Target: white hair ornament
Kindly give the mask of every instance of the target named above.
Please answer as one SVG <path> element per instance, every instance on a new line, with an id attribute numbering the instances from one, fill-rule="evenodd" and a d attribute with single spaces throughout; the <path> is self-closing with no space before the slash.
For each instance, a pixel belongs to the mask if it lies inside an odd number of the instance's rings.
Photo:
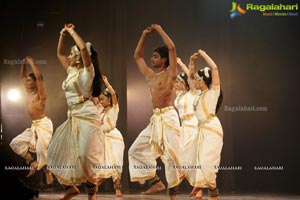
<path id="1" fill-rule="evenodd" d="M 207 78 L 211 77 L 209 75 L 209 67 L 205 67 L 204 70 L 204 74 L 206 78 Z"/>
<path id="2" fill-rule="evenodd" d="M 90 56 L 91 56 L 92 52 L 91 54 L 91 48 L 92 44 L 90 42 L 86 42 L 87 49 Z"/>

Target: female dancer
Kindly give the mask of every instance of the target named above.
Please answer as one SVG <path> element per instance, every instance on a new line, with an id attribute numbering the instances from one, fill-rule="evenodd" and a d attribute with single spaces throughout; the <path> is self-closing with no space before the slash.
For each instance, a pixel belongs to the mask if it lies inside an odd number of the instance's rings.
<path id="1" fill-rule="evenodd" d="M 100 123 L 100 115 L 96 107 L 90 99 L 92 91 L 92 87 L 97 87 L 97 85 L 92 86 L 95 72 L 91 57 L 90 45 L 87 45 L 76 32 L 74 24 L 67 24 L 61 31 L 57 51 L 58 58 L 68 75 L 62 86 L 66 96 L 68 107 L 68 119 L 61 125 L 57 128 L 50 143 L 48 151 L 48 167 L 56 177 L 59 182 L 65 186 L 66 192 L 62 200 L 67 200 L 78 194 L 80 190 L 75 186 L 85 182 L 89 200 L 95 200 L 99 182 L 104 178 L 107 178 L 108 170 L 99 170 L 99 166 L 103 165 L 104 161 L 104 136 L 101 130 Z M 67 57 L 66 48 L 66 39 L 65 39 L 67 32 L 73 38 L 76 44 L 71 48 L 70 55 Z"/>
<path id="2" fill-rule="evenodd" d="M 174 104 L 178 111 L 181 122 L 181 146 L 180 157 L 182 162 L 184 155 L 182 150 L 187 142 L 189 143 L 191 138 L 194 138 L 197 133 L 198 133 L 198 129 L 197 125 L 198 121 L 194 113 L 194 109 L 193 104 L 195 97 L 195 92 L 193 84 L 190 84 L 191 80 L 188 76 L 189 74 L 189 70 L 186 66 L 181 60 L 180 58 L 177 58 L 177 62 L 183 71 L 183 72 L 178 74 L 175 83 L 176 98 Z M 184 174 L 186 166 L 187 168 L 187 163 L 181 162 L 180 168 Z M 180 179 L 183 179 L 183 173 Z"/>
<path id="3" fill-rule="evenodd" d="M 124 147 L 125 149 L 124 141 L 121 133 L 116 127 L 118 116 L 119 110 L 118 99 L 117 95 L 115 91 L 110 84 L 106 76 L 102 76 L 102 80 L 107 88 L 102 93 L 100 96 L 100 105 L 102 109 L 101 116 L 101 126 L 105 136 L 105 166 L 113 169 L 111 175 L 114 183 L 114 187 L 117 197 L 122 197 L 121 188 L 122 187 L 121 182 L 121 178 L 123 163 Z"/>
<path id="4" fill-rule="evenodd" d="M 200 50 L 191 56 L 189 65 L 191 78 L 195 79 L 195 89 L 203 91 L 195 98 L 194 105 L 195 113 L 198 119 L 198 123 L 199 131 L 196 138 L 194 139 L 192 143 L 186 145 L 184 150 L 188 150 L 189 153 L 183 158 L 190 162 L 202 167 L 197 170 L 188 170 L 186 173 L 186 177 L 189 182 L 194 188 L 190 195 L 191 196 L 196 195 L 196 199 L 202 199 L 202 188 L 208 188 L 209 200 L 217 200 L 219 193 L 216 183 L 216 175 L 220 161 L 220 157 L 223 144 L 223 132 L 221 124 L 216 114 L 220 106 L 222 99 L 222 93 L 220 89 L 220 83 L 218 69 L 217 65 L 213 61 L 204 51 Z M 195 73 L 194 62 L 200 55 L 207 63 L 209 67 L 205 67 L 204 69 L 200 70 Z"/>

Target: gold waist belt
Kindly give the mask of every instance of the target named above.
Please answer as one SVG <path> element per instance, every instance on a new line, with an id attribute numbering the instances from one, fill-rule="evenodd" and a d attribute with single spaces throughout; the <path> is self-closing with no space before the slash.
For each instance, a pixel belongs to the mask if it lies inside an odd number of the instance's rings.
<path id="1" fill-rule="evenodd" d="M 156 115 L 159 115 L 169 111 L 175 108 L 172 106 L 168 106 L 170 107 L 161 108 L 157 108 L 153 109 L 153 113 Z"/>

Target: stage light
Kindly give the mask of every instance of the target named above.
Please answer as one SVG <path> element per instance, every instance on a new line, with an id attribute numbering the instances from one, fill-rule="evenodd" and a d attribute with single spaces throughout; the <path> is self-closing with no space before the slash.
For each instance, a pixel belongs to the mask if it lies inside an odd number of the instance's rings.
<path id="1" fill-rule="evenodd" d="M 21 96 L 19 90 L 15 89 L 12 89 L 8 91 L 7 96 L 10 101 L 17 102 L 20 98 Z"/>

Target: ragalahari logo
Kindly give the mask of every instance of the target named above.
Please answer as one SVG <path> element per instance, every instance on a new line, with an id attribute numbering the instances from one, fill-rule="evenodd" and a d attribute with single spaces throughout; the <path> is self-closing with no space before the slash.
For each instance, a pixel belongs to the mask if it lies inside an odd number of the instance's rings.
<path id="1" fill-rule="evenodd" d="M 232 19 L 236 17 L 236 16 L 240 16 L 246 14 L 246 10 L 242 9 L 240 6 L 240 4 L 235 3 L 237 2 L 232 2 L 232 7 L 230 11 L 228 12 L 231 12 L 230 17 Z"/>

